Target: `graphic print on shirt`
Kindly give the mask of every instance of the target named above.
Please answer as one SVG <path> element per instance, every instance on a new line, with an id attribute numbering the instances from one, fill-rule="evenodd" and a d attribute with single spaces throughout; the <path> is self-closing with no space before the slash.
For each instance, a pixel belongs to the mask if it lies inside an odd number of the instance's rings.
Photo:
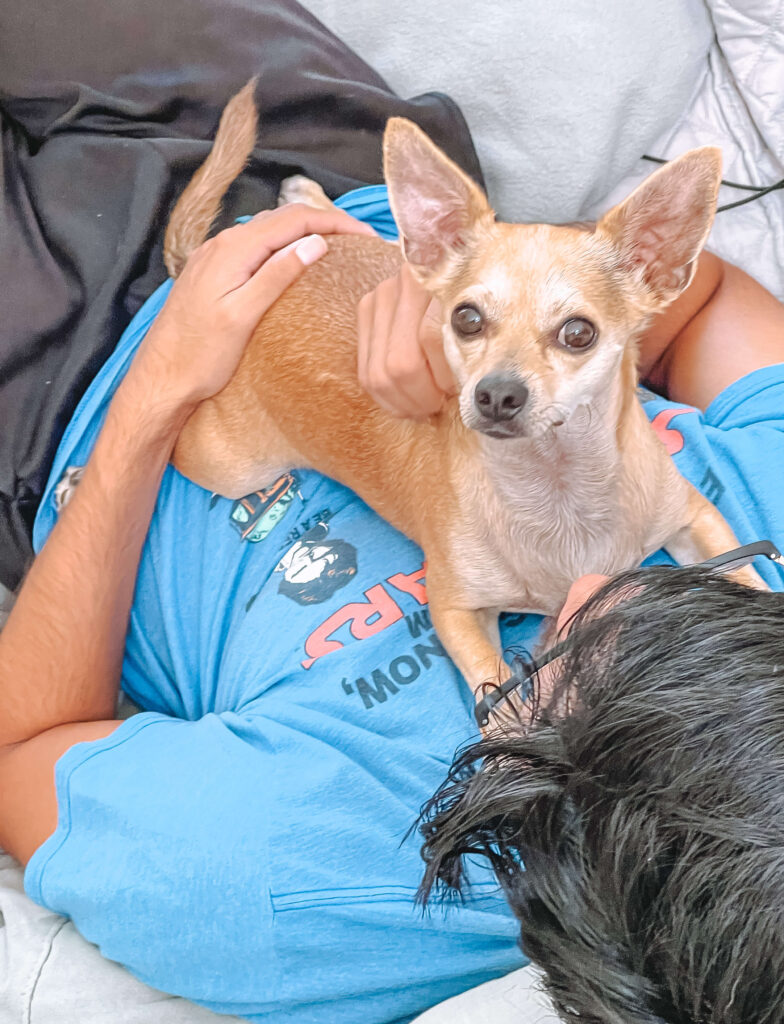
<path id="1" fill-rule="evenodd" d="M 258 490 L 234 502 L 230 514 L 230 522 L 239 532 L 241 540 L 256 543 L 264 540 L 285 516 L 297 497 L 302 498 L 299 489 L 299 481 L 296 473 L 289 472 L 277 479 L 270 487 Z"/>
<path id="2" fill-rule="evenodd" d="M 669 408 L 661 411 L 651 421 L 651 426 L 659 439 L 664 445 L 669 455 L 674 455 L 683 450 L 685 443 L 684 435 L 681 431 L 670 425 L 674 418 L 684 414 L 697 412 L 695 408 L 687 407 L 680 408 Z"/>
<path id="3" fill-rule="evenodd" d="M 322 603 L 350 581 L 357 573 L 357 552 L 354 546 L 343 540 L 329 537 L 329 528 L 325 522 L 319 522 L 309 530 L 287 550 L 274 569 L 281 577 L 277 592 L 301 605 Z M 246 612 L 250 609 L 258 596 L 259 591 L 246 603 Z"/>
<path id="4" fill-rule="evenodd" d="M 54 500 L 55 510 L 58 516 L 72 498 L 78 485 L 84 473 L 85 466 L 68 466 L 54 489 Z"/>
<path id="5" fill-rule="evenodd" d="M 651 421 L 651 426 L 671 457 L 683 451 L 686 447 L 686 436 L 676 427 L 671 426 L 672 421 L 675 417 L 685 414 L 699 412 L 694 407 L 670 407 L 657 413 Z M 714 505 L 718 504 L 724 494 L 726 489 L 724 484 L 709 464 L 699 483 L 699 489 L 706 498 Z"/>
<path id="6" fill-rule="evenodd" d="M 397 572 L 363 591 L 364 600 L 349 602 L 332 613 L 309 634 L 304 644 L 306 657 L 301 663 L 303 668 L 308 669 L 321 657 L 342 648 L 352 640 L 362 640 L 373 636 L 406 618 L 411 636 L 416 636 L 424 629 L 432 628 L 426 607 L 428 600 L 425 586 L 426 564 L 422 563 L 413 573 Z M 411 598 L 414 603 L 414 615 L 405 615 L 404 606 L 411 606 Z"/>
<path id="7" fill-rule="evenodd" d="M 310 633 L 305 643 L 307 658 L 300 663 L 307 670 L 324 655 L 340 650 L 352 642 L 364 640 L 398 624 L 407 628 L 395 630 L 395 638 L 376 648 L 379 661 L 374 665 L 364 658 L 356 667 L 362 666 L 362 674 L 334 678 L 347 700 L 367 711 L 373 711 L 399 695 L 412 691 L 412 684 L 426 679 L 431 670 L 438 671 L 450 658 L 434 630 L 427 605 L 425 582 L 426 564 L 422 563 L 415 571 L 393 573 L 364 591 L 364 601 L 349 602 L 334 612 Z"/>

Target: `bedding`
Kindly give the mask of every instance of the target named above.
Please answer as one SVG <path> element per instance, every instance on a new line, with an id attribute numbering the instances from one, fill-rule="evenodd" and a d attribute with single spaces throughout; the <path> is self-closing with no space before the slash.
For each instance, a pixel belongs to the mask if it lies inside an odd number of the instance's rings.
<path id="1" fill-rule="evenodd" d="M 505 220 L 561 222 L 580 219 L 588 206 L 602 200 L 618 180 L 633 169 L 641 153 L 681 115 L 701 77 L 713 33 L 704 0 L 549 0 L 543 3 L 478 0 L 470 5 L 446 0 L 396 0 L 393 32 L 377 3 L 358 4 L 355 0 L 300 0 L 306 7 L 375 67 L 402 94 L 418 92 L 436 82 L 459 103 L 471 130 L 494 208 Z"/>
<path id="2" fill-rule="evenodd" d="M 459 102 L 474 139 L 493 204 L 504 219 L 565 221 L 594 218 L 622 198 L 656 165 L 640 159 L 643 153 L 671 159 L 691 147 L 710 144 L 723 147 L 725 179 L 741 183 L 766 185 L 784 179 L 784 1 L 768 0 L 608 0 L 599 19 L 594 0 L 560 0 L 547 4 L 502 5 L 485 0 L 456 18 L 450 0 L 432 0 L 426 5 L 404 0 L 396 5 L 396 32 L 391 32 L 372 4 L 359 6 L 352 0 L 303 0 L 304 6 L 335 30 L 402 92 L 418 91 L 436 81 Z M 784 301 L 784 191 L 719 214 L 708 245 L 728 261 L 739 264 Z M 750 193 L 725 187 L 720 203 L 732 203 Z"/>
<path id="3" fill-rule="evenodd" d="M 96 948 L 85 941 L 71 922 L 34 904 L 24 895 L 22 870 L 12 858 L 0 852 L 0 1024 L 240 1024 L 238 1019 L 214 1014 L 185 1000 L 161 993 L 139 982 L 120 966 L 102 957 Z"/>
<path id="4" fill-rule="evenodd" d="M 671 159 L 695 145 L 720 145 L 723 151 L 725 179 L 741 184 L 766 186 L 784 179 L 784 0 L 706 0 L 715 30 L 715 37 L 694 96 L 677 121 L 646 151 L 651 155 Z M 779 300 L 784 301 L 784 191 L 779 189 L 753 201 L 718 213 L 707 246 L 763 283 Z M 603 201 L 586 209 L 586 215 L 595 217 L 629 192 L 653 168 L 651 163 L 642 159 Z M 727 186 L 721 190 L 719 206 L 734 203 L 754 194 Z"/>
<path id="5" fill-rule="evenodd" d="M 460 110 L 443 94 L 430 93 L 407 101 L 398 98 L 377 73 L 293 0 L 134 0 L 0 1 L 0 171 L 3 181 L 0 223 L 0 584 L 15 587 L 29 558 L 32 521 L 55 449 L 74 407 L 135 312 L 166 276 L 161 259 L 161 242 L 169 208 L 207 152 L 223 105 L 253 75 L 258 73 L 262 130 L 251 166 L 230 191 L 222 225 L 241 213 L 274 206 L 281 177 L 301 171 L 318 180 L 332 195 L 381 179 L 380 142 L 386 119 L 401 114 L 419 123 L 466 171 L 481 182 L 481 172 Z"/>

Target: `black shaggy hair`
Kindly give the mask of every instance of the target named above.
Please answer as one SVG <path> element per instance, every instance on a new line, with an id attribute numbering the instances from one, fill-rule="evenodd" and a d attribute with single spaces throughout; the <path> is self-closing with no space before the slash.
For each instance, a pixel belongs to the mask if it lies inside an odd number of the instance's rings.
<path id="1" fill-rule="evenodd" d="M 426 872 L 420 897 L 459 891 L 465 883 L 462 858 L 468 854 L 488 857 L 520 923 L 522 950 L 545 971 L 545 984 L 563 1020 L 602 1024 L 775 1024 L 784 1023 L 784 595 L 750 590 L 702 570 L 659 568 L 627 573 L 609 582 L 579 611 L 570 628 L 566 653 L 557 663 L 555 692 L 545 705 L 459 754 L 444 785 L 425 808 L 421 825 Z"/>

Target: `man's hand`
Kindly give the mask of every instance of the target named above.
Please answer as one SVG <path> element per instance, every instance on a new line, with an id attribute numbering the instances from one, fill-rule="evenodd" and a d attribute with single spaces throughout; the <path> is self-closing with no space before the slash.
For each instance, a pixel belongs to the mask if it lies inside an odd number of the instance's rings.
<path id="1" fill-rule="evenodd" d="M 454 379 L 443 352 L 439 306 L 415 279 L 408 266 L 404 264 L 396 276 L 382 283 L 360 301 L 358 308 L 358 375 L 361 384 L 376 402 L 394 415 L 405 418 L 424 419 L 440 410 L 447 395 L 455 391 Z"/>
<path id="2" fill-rule="evenodd" d="M 164 308 L 140 347 L 132 369 L 135 375 L 143 374 L 158 394 L 177 403 L 194 405 L 220 391 L 234 374 L 249 339 L 262 316 L 307 267 L 328 251 L 322 234 L 348 234 L 376 235 L 371 228 L 339 210 L 321 210 L 299 204 L 292 204 L 273 211 L 265 211 L 246 223 L 237 225 L 208 240 L 193 253 L 171 291 Z"/>

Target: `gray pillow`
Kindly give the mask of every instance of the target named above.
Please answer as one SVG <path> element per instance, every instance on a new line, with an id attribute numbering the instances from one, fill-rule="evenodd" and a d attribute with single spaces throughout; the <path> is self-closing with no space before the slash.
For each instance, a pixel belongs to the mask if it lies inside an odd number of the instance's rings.
<path id="1" fill-rule="evenodd" d="M 300 0 L 311 11 L 384 76 L 391 87 L 404 96 L 432 89 L 442 89 L 459 103 L 471 129 L 494 207 L 505 220 L 558 221 L 578 219 L 631 169 L 641 154 L 683 113 L 704 69 L 713 30 L 702 0 L 415 0 L 400 0 L 387 4 L 349 0 Z"/>

